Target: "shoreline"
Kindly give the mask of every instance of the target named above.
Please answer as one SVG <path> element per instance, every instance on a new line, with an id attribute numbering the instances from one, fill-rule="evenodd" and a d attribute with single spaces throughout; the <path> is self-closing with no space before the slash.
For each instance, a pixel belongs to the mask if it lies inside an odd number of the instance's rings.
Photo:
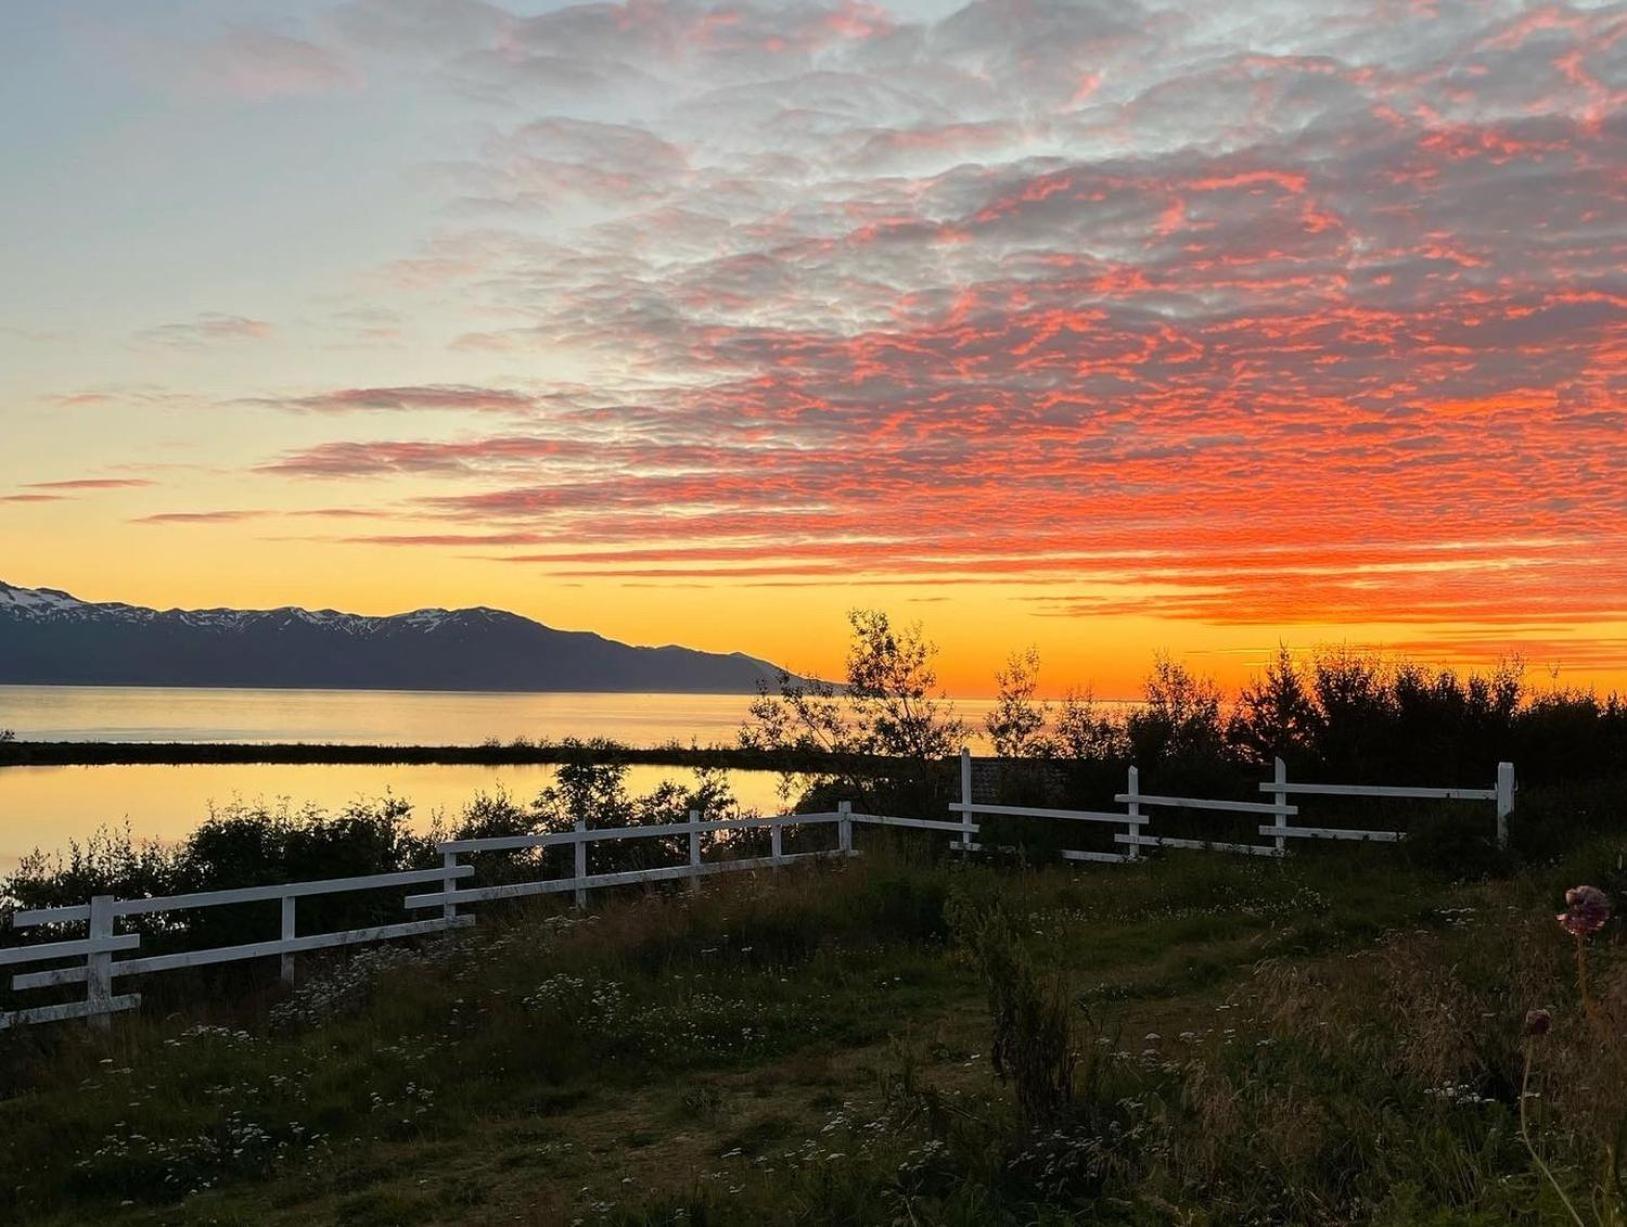
<path id="1" fill-rule="evenodd" d="M 663 747 L 546 743 L 487 745 L 188 742 L 18 741 L 0 742 L 0 768 L 52 766 L 260 764 L 431 765 L 551 765 L 574 761 L 616 762 L 625 764 L 791 772 L 847 770 L 882 772 L 900 765 L 896 760 L 881 756 L 834 755 L 822 752 L 768 751 L 719 746 Z"/>

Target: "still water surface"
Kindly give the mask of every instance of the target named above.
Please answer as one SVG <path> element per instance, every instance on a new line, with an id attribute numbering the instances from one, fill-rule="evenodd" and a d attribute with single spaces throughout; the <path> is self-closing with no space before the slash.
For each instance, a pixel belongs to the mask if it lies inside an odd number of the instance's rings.
<path id="1" fill-rule="evenodd" d="M 630 745 L 733 743 L 750 698 L 741 695 L 575 694 L 0 686 L 0 725 L 29 740 L 308 742 L 411 744 L 476 744 L 489 737 L 544 739 L 607 737 Z M 185 836 L 209 810 L 237 802 L 337 807 L 390 793 L 413 803 L 416 823 L 426 827 L 437 813 L 454 816 L 478 793 L 501 791 L 527 801 L 554 779 L 552 766 L 210 764 L 182 766 L 17 767 L 0 769 L 0 875 L 14 868 L 19 857 L 36 847 L 55 851 L 105 825 L 128 825 L 137 837 L 172 840 Z M 741 805 L 770 813 L 778 807 L 777 774 L 734 770 L 728 777 Z M 647 793 L 665 778 L 688 784 L 694 773 L 681 768 L 642 766 L 629 769 L 628 790 Z M 988 700 L 958 702 L 956 711 L 971 724 L 981 724 Z"/>
<path id="2" fill-rule="evenodd" d="M 631 745 L 651 745 L 675 738 L 686 744 L 732 743 L 750 699 L 739 695 L 487 693 L 483 692 L 0 686 L 0 726 L 30 740 L 301 742 L 414 744 L 476 744 L 489 737 L 543 739 L 608 737 Z"/>
<path id="3" fill-rule="evenodd" d="M 554 767 L 546 765 L 350 765 L 211 764 L 205 765 L 132 765 L 73 767 L 11 767 L 0 769 L 0 876 L 15 868 L 18 858 L 37 847 L 49 851 L 64 849 L 70 840 L 82 841 L 100 826 L 128 824 L 134 836 L 168 841 L 183 837 L 214 807 L 221 808 L 238 801 L 275 807 L 285 800 L 293 810 L 312 803 L 331 812 L 355 800 L 376 800 L 387 793 L 413 803 L 413 826 L 425 830 L 438 813 L 452 820 L 476 794 L 504 791 L 517 801 L 528 801 L 554 780 Z M 771 813 L 778 809 L 778 775 L 770 772 L 732 771 L 726 774 L 741 806 Z M 627 787 L 634 795 L 651 791 L 665 778 L 689 785 L 695 773 L 679 767 L 635 766 L 628 769 Z"/>

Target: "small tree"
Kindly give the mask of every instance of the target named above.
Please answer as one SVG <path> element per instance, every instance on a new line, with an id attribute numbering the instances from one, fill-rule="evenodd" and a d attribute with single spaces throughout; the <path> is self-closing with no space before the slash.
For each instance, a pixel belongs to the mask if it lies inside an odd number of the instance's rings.
<path id="1" fill-rule="evenodd" d="M 861 756 L 881 756 L 902 760 L 890 800 L 877 792 L 878 781 L 865 774 L 841 774 L 840 769 L 801 776 L 805 798 L 819 792 L 844 794 L 865 804 L 936 805 L 925 800 L 933 790 L 931 765 L 957 751 L 966 731 L 941 693 L 932 663 L 938 649 L 923 637 L 918 624 L 895 630 L 884 611 L 853 610 L 847 615 L 853 635 L 846 662 L 845 686 L 780 674 L 777 693 L 762 687 L 738 735 L 743 748 Z M 783 791 L 789 800 L 791 778 Z"/>
<path id="2" fill-rule="evenodd" d="M 833 684 L 817 679 L 800 679 L 782 670 L 773 689 L 760 681 L 757 697 L 749 704 L 747 719 L 737 735 L 743 749 L 790 751 L 802 753 L 857 754 L 863 750 L 847 709 L 847 703 Z"/>
<path id="3" fill-rule="evenodd" d="M 1129 753 L 1125 723 L 1101 712 L 1090 689 L 1071 688 L 1063 697 L 1051 740 L 1052 752 L 1055 756 L 1083 762 L 1107 762 L 1123 758 Z"/>
<path id="4" fill-rule="evenodd" d="M 1392 704 L 1384 678 L 1382 662 L 1375 656 L 1341 648 L 1318 653 L 1313 663 L 1313 686 L 1319 715 L 1316 753 L 1323 767 L 1341 778 L 1364 779 L 1381 749 L 1384 731 L 1392 723 Z"/>
<path id="5" fill-rule="evenodd" d="M 1302 760 L 1310 754 L 1319 728 L 1319 715 L 1306 682 L 1286 645 L 1280 645 L 1276 656 L 1262 676 L 1257 676 L 1242 689 L 1227 728 L 1227 740 L 1251 766 L 1269 765 L 1278 755 L 1289 761 Z"/>
<path id="6" fill-rule="evenodd" d="M 1005 667 L 996 672 L 998 691 L 996 705 L 984 719 L 997 755 L 1004 758 L 1035 757 L 1049 752 L 1050 744 L 1043 735 L 1049 716 L 1049 705 L 1035 700 L 1039 659 L 1037 649 L 1031 645 L 1026 651 L 1012 653 Z"/>
<path id="7" fill-rule="evenodd" d="M 884 611 L 852 610 L 847 617 L 853 632 L 846 662 L 846 683 L 840 688 L 825 681 L 800 679 L 781 672 L 777 694 L 762 686 L 738 735 L 743 748 L 900 757 L 925 762 L 941 759 L 957 751 L 965 731 L 948 702 L 936 692 L 937 678 L 932 663 L 938 648 L 923 638 L 918 624 L 895 631 Z"/>
<path id="8" fill-rule="evenodd" d="M 1209 765 L 1222 758 L 1223 740 L 1220 691 L 1212 679 L 1197 676 L 1162 653 L 1156 658 L 1154 669 L 1145 682 L 1143 707 L 1128 718 L 1128 733 L 1137 762 Z"/>
<path id="9" fill-rule="evenodd" d="M 1062 977 L 1041 973 L 1023 942 L 1019 926 L 1002 906 L 977 900 L 960 890 L 947 899 L 944 912 L 954 936 L 971 957 L 984 979 L 992 1025 L 991 1064 L 999 1079 L 1012 1083 L 1019 1117 L 1026 1131 L 1035 1132 L 1055 1127 L 1068 1116 L 1074 1097 L 1078 1055 L 1072 1021 L 1072 1002 Z"/>
<path id="10" fill-rule="evenodd" d="M 927 763 L 957 752 L 966 730 L 940 692 L 933 663 L 938 647 L 923 637 L 919 622 L 895 631 L 886 612 L 855 609 L 848 614 L 853 636 L 847 658 L 847 695 L 854 709 L 861 742 L 869 753 L 896 756 Z"/>
<path id="11" fill-rule="evenodd" d="M 594 754 L 600 748 L 593 743 L 566 742 L 575 752 L 557 768 L 555 782 L 539 794 L 536 805 L 544 832 L 567 830 L 580 821 L 590 829 L 629 826 L 634 820 L 634 807 L 626 792 L 625 781 L 628 768 L 623 762 L 595 761 Z"/>

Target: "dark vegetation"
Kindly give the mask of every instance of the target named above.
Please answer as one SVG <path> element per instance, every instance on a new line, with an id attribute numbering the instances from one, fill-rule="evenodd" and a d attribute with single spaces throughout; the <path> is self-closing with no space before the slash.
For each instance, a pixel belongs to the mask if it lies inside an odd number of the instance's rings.
<path id="1" fill-rule="evenodd" d="M 1627 702 L 1618 695 L 1529 685 L 1516 661 L 1485 675 L 1455 673 L 1338 649 L 1299 661 L 1285 649 L 1228 704 L 1216 683 L 1165 657 L 1155 661 L 1139 705 L 1123 710 L 1097 703 L 1088 690 L 1070 690 L 1057 704 L 1037 699 L 1039 660 L 1034 650 L 1015 654 L 997 676 L 998 700 L 985 725 L 998 761 L 979 765 L 978 802 L 1056 808 L 1109 808 L 1136 764 L 1143 793 L 1256 801 L 1278 755 L 1297 781 L 1490 788 L 1499 761 L 1515 762 L 1522 788 L 1602 782 L 1606 793 L 1627 776 Z M 782 677 L 778 692 L 761 694 L 741 735 L 742 746 L 768 752 L 861 757 L 896 764 L 891 771 L 853 772 L 831 762 L 800 777 L 803 795 L 823 805 L 834 797 L 853 797 L 873 812 L 940 817 L 959 794 L 958 765 L 950 760 L 969 732 L 937 689 L 932 648 L 917 628 L 894 628 L 883 613 L 854 612 L 845 688 Z M 1485 817 L 1450 807 L 1379 803 L 1363 808 L 1359 828 L 1407 830 L 1418 853 L 1485 870 L 1496 859 Z M 1060 839 L 1081 837 L 1053 821 L 986 821 L 994 842 L 1033 858 L 1055 853 Z M 1258 821 L 1167 811 L 1158 820 L 1164 834 L 1256 842 Z M 1569 837 L 1592 829 L 1595 807 L 1583 802 L 1561 822 Z M 1330 812 L 1327 803 L 1310 799 L 1300 807 L 1306 816 Z"/>
<path id="2" fill-rule="evenodd" d="M 1256 783 L 1280 755 L 1294 778 L 1358 783 L 1463 784 L 1489 782 L 1499 761 L 1516 761 L 1522 781 L 1541 783 L 1614 775 L 1627 768 L 1627 699 L 1582 690 L 1532 687 L 1517 662 L 1506 663 L 1489 674 L 1460 674 L 1343 650 L 1324 652 L 1302 661 L 1284 650 L 1228 703 L 1216 684 L 1168 658 L 1158 658 L 1145 684 L 1142 704 L 1121 715 L 1106 712 L 1085 692 L 1070 692 L 1056 705 L 1035 699 L 1038 659 L 1032 652 L 1016 655 L 999 675 L 999 701 L 986 723 L 997 753 L 1004 758 L 1072 763 L 1136 764 L 1153 779 L 1221 787 L 1240 776 Z"/>

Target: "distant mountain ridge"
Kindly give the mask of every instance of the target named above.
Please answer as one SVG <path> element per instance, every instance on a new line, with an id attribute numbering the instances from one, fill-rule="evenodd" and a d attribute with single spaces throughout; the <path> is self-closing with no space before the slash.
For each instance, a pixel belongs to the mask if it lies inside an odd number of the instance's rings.
<path id="1" fill-rule="evenodd" d="M 265 610 L 160 610 L 114 602 L 90 603 L 58 589 L 17 587 L 0 581 L 0 683 L 285 688 L 748 693 L 779 675 L 776 665 L 739 653 L 712 653 L 677 646 L 639 647 L 611 640 L 594 633 L 558 630 L 513 613 L 485 607 L 452 610 L 432 608 L 384 617 L 290 607 Z"/>

